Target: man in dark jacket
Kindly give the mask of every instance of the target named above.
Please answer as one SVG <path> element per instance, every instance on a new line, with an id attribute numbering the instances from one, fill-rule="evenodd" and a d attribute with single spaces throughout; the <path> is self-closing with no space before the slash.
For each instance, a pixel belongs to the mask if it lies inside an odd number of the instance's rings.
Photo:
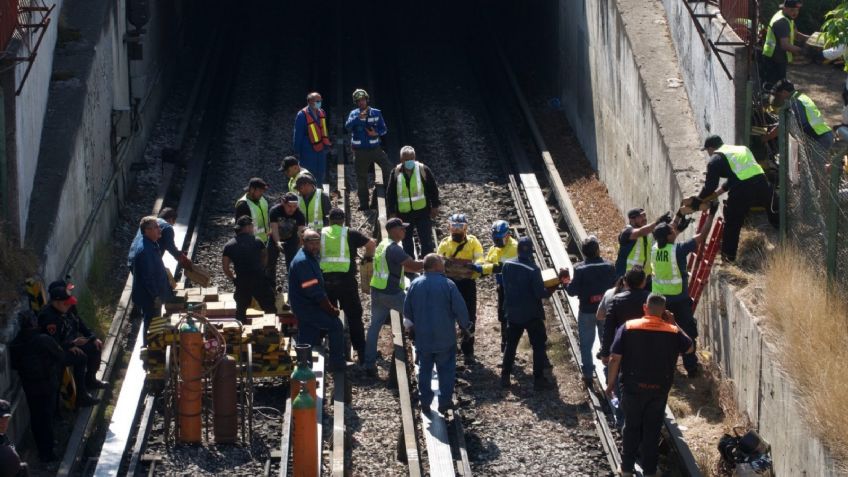
<path id="1" fill-rule="evenodd" d="M 266 313 L 276 313 L 274 290 L 270 280 L 265 273 L 265 269 L 267 262 L 267 251 L 264 243 L 254 235 L 254 225 L 251 217 L 245 215 L 238 219 L 235 226 L 236 237 L 227 242 L 222 253 L 222 265 L 224 273 L 234 283 L 235 289 L 234 297 L 236 304 L 236 318 L 244 323 L 246 316 L 246 311 L 254 297 Z"/>
<path id="2" fill-rule="evenodd" d="M 106 383 L 98 380 L 96 374 L 101 362 L 101 355 L 102 343 L 87 327 L 75 312 L 75 306 L 78 300 L 68 292 L 73 286 L 63 281 L 55 281 L 49 287 L 50 303 L 42 309 L 38 316 L 38 322 L 41 332 L 48 334 L 64 349 L 64 365 L 73 367 L 74 378 L 77 391 L 77 407 L 85 407 L 95 404 L 100 401 L 89 394 L 88 390 L 100 389 L 106 387 Z"/>
<path id="3" fill-rule="evenodd" d="M 410 146 L 404 146 L 400 152 L 401 164 L 397 165 L 392 171 L 386 187 L 386 204 L 388 216 L 398 216 L 403 222 L 408 224 L 403 244 L 404 251 L 410 256 L 415 256 L 413 241 L 413 229 L 417 230 L 421 248 L 420 258 L 434 251 L 435 247 L 432 231 L 432 221 L 438 214 L 440 204 L 438 185 L 432 172 L 427 166 L 416 160 L 415 150 Z"/>
<path id="4" fill-rule="evenodd" d="M 290 267 L 289 282 L 289 298 L 293 312 L 298 320 L 297 344 L 317 345 L 320 341 L 320 330 L 326 330 L 329 338 L 329 347 L 330 363 L 327 367 L 327 372 L 343 371 L 347 364 L 344 357 L 344 342 L 342 322 L 338 319 L 339 311 L 330 301 L 325 289 L 323 275 L 317 258 L 321 245 L 321 234 L 308 228 L 303 234 L 303 247 L 296 255 Z"/>
<path id="5" fill-rule="evenodd" d="M 132 297 L 134 303 L 141 309 L 145 328 L 147 328 L 151 319 L 161 314 L 161 303 L 170 299 L 173 293 L 162 258 L 162 254 L 157 243 L 161 236 L 161 230 L 156 216 L 147 216 L 140 220 L 139 228 L 143 236 L 142 241 L 134 245 L 130 253 L 133 257 L 131 269 L 133 274 Z"/>
<path id="6" fill-rule="evenodd" d="M 27 311 L 19 314 L 18 319 L 21 330 L 10 346 L 11 365 L 18 372 L 30 411 L 31 428 L 40 460 L 44 462 L 55 461 L 53 424 L 57 401 L 61 366 L 64 360 L 64 352 L 61 346 L 48 335 L 40 332 L 37 326 L 37 319 L 33 312 Z"/>
<path id="7" fill-rule="evenodd" d="M 605 291 L 613 286 L 617 277 L 614 265 L 600 257 L 600 249 L 598 239 L 592 235 L 583 241 L 581 248 L 585 261 L 574 266 L 574 276 L 566 288 L 567 294 L 579 297 L 578 331 L 581 356 L 581 367 L 584 383 L 588 386 L 592 386 L 594 370 L 592 349 L 596 338 L 596 329 L 598 335 L 602 335 L 602 323 L 596 320 L 596 311 Z"/>
<path id="8" fill-rule="evenodd" d="M 611 347 L 617 329 L 628 320 L 639 318 L 644 315 L 643 307 L 650 292 L 644 288 L 646 283 L 647 277 L 642 267 L 637 265 L 630 269 L 624 276 L 625 285 L 626 289 L 613 296 L 605 316 L 600 355 L 604 363 L 608 362 Z"/>
<path id="9" fill-rule="evenodd" d="M 552 290 L 545 289 L 540 270 L 533 260 L 533 245 L 530 238 L 523 237 L 518 241 L 517 258 L 504 262 L 502 272 L 504 295 L 504 316 L 507 328 L 507 341 L 502 364 L 501 386 L 507 388 L 511 386 L 510 377 L 519 340 L 526 330 L 533 352 L 534 389 L 539 390 L 551 389 L 555 386 L 544 377 L 544 366 L 547 361 L 545 346 L 545 317 L 542 300 L 551 296 Z"/>

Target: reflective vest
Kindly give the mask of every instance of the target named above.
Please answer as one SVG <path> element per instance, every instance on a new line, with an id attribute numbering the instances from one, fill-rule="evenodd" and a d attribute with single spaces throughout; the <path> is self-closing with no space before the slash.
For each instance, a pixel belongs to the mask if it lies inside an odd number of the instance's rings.
<path id="1" fill-rule="evenodd" d="M 683 292 L 683 285 L 681 273 L 677 260 L 675 250 L 675 244 L 669 243 L 661 248 L 655 243 L 652 248 L 651 262 L 654 275 L 652 281 L 652 292 L 661 294 L 667 297 L 679 295 Z"/>
<path id="2" fill-rule="evenodd" d="M 502 264 L 506 261 L 517 257 L 517 241 L 511 236 L 509 236 L 503 247 L 492 246 L 489 250 L 482 264 L 483 271 L 483 275 L 489 275 L 493 273 L 494 266 L 497 264 Z M 502 284 L 502 275 L 499 273 L 494 276 L 497 284 Z"/>
<path id="3" fill-rule="evenodd" d="M 350 268 L 350 255 L 348 243 L 348 226 L 333 225 L 328 227 L 324 227 L 321 232 L 320 267 L 323 273 L 329 273 L 340 272 L 343 273 L 348 272 Z"/>
<path id="4" fill-rule="evenodd" d="M 307 135 L 314 151 L 319 152 L 323 150 L 325 146 L 329 146 L 330 142 L 328 136 L 328 132 L 325 113 L 322 108 L 318 110 L 320 122 L 320 126 L 315 122 L 308 106 L 301 109 L 306 118 L 307 126 Z"/>
<path id="5" fill-rule="evenodd" d="M 813 101 L 806 95 L 796 91 L 793 96 L 796 99 L 804 106 L 805 113 L 807 121 L 815 133 L 819 136 L 831 131 L 831 129 L 825 122 L 820 111 Z"/>
<path id="6" fill-rule="evenodd" d="M 293 177 L 289 178 L 288 185 L 288 189 L 290 192 L 297 193 L 296 187 L 295 186 L 297 179 L 304 175 L 308 175 L 312 176 L 311 172 L 304 168 L 305 167 L 300 166 L 299 172 Z"/>
<path id="7" fill-rule="evenodd" d="M 249 199 L 245 193 L 236 203 L 237 204 L 242 201 L 245 201 L 249 207 L 251 213 L 251 217 L 254 225 L 254 236 L 267 244 L 268 238 L 269 228 L 268 201 L 263 197 L 261 197 L 258 204 Z"/>
<path id="8" fill-rule="evenodd" d="M 772 17 L 769 24 L 762 52 L 764 56 L 771 58 L 774 54 L 775 48 L 777 44 L 777 40 L 773 32 L 773 26 L 775 22 L 783 18 L 787 19 L 790 27 L 789 42 L 790 44 L 794 45 L 795 41 L 795 29 L 794 20 L 784 16 L 782 10 L 778 10 Z M 787 62 L 792 62 L 793 60 L 792 52 L 786 51 Z"/>
<path id="9" fill-rule="evenodd" d="M 324 216 L 323 212 L 322 199 L 323 194 L 322 189 L 316 189 L 310 202 L 307 204 L 302 196 L 298 196 L 298 201 L 299 207 L 306 219 L 308 228 L 309 227 L 316 230 L 323 228 L 323 220 Z"/>
<path id="10" fill-rule="evenodd" d="M 744 146 L 730 145 L 725 144 L 715 151 L 724 155 L 728 162 L 732 171 L 741 182 L 757 175 L 764 174 L 764 171 L 755 159 L 750 149 Z"/>
<path id="11" fill-rule="evenodd" d="M 385 255 L 385 251 L 388 246 L 394 242 L 388 238 L 384 238 L 376 248 L 374 259 L 374 265 L 373 274 L 370 282 L 370 286 L 376 289 L 383 290 L 387 288 L 388 283 L 388 279 L 390 275 L 388 264 Z M 402 266 L 401 268 L 401 278 L 399 281 L 399 286 L 402 291 L 405 287 L 405 282 L 402 278 L 404 271 Z"/>
<path id="12" fill-rule="evenodd" d="M 416 161 L 410 179 L 408 188 L 406 177 L 403 173 L 403 165 L 400 166 L 400 171 L 397 176 L 397 209 L 399 213 L 406 213 L 424 209 L 427 204 L 423 182 L 421 178 L 420 163 Z"/>
<path id="13" fill-rule="evenodd" d="M 649 255 L 653 245 L 653 238 L 650 234 L 645 236 L 638 238 L 628 254 L 626 261 L 626 266 L 625 271 L 629 271 L 633 266 L 638 265 L 642 266 L 646 276 L 650 275 L 652 270 L 651 261 Z"/>

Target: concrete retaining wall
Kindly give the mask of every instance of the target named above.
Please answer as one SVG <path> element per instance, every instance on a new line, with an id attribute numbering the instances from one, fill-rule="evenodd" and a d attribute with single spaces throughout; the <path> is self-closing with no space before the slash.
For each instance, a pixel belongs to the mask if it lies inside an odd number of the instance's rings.
<path id="1" fill-rule="evenodd" d="M 685 90 L 668 79 L 680 80 L 674 50 L 665 32 L 663 8 L 659 3 L 630 0 L 584 0 L 575 2 L 560 2 L 559 25 L 560 69 L 563 80 L 562 102 L 567 116 L 587 156 L 608 188 L 613 199 L 621 210 L 641 205 L 652 215 L 671 209 L 686 194 L 693 193 L 703 171 L 704 161 Z"/>
<path id="2" fill-rule="evenodd" d="M 25 83 L 23 79 L 27 66 L 26 62 L 16 65 L 12 74 L 15 86 L 23 84 L 22 93 L 13 99 L 14 121 L 14 143 L 9 145 L 9 151 L 14 153 L 15 159 L 9 158 L 14 174 L 12 181 L 17 185 L 10 199 L 10 223 L 19 236 L 20 241 L 24 240 L 24 225 L 28 219 L 29 205 L 39 152 L 44 118 L 48 101 L 48 93 L 53 65 L 53 57 L 56 44 L 60 13 L 63 5 L 63 0 L 54 0 L 55 7 L 51 15 L 51 21 Z M 22 55 L 27 53 L 20 45 L 17 54 Z M 6 95 L 13 96 L 13 91 L 7 91 Z"/>
<path id="3" fill-rule="evenodd" d="M 684 2 L 680 0 L 663 0 L 668 20 L 668 27 L 673 40 L 685 86 L 700 137 L 705 137 L 710 134 L 720 134 L 728 143 L 741 144 L 744 138 L 745 91 L 748 74 L 746 47 L 721 45 L 719 49 L 733 53 L 717 55 L 702 41 Z M 741 40 L 721 17 L 713 18 L 698 18 L 698 22 L 704 29 L 708 38 L 714 41 L 737 42 Z M 718 14 L 718 7 L 705 3 L 688 3 L 699 14 Z M 722 61 L 730 73 L 732 80 L 721 66 Z"/>
<path id="4" fill-rule="evenodd" d="M 797 388 L 779 364 L 777 346 L 764 333 L 756 319 L 737 296 L 735 287 L 715 273 L 699 306 L 698 316 L 700 339 L 713 355 L 725 376 L 733 382 L 736 401 L 741 411 L 746 412 L 763 437 L 771 444 L 776 475 L 809 476 L 825 476 L 848 475 L 838 469 L 820 440 L 814 437 L 803 413 L 803 408 L 797 405 Z"/>

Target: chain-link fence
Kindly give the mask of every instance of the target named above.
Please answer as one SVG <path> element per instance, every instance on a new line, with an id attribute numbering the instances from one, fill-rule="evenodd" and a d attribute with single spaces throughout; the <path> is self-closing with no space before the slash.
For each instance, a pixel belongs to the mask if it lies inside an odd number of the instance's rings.
<path id="1" fill-rule="evenodd" d="M 781 156 L 788 157 L 788 161 L 781 161 L 781 174 L 786 182 L 785 194 L 781 194 L 781 207 L 785 207 L 785 224 L 780 228 L 786 239 L 796 245 L 812 263 L 841 285 L 848 285 L 848 182 L 843 171 L 843 159 L 846 148 L 840 140 L 834 143 L 835 133 L 816 136 L 811 130 L 807 131 L 789 108 L 780 111 Z"/>

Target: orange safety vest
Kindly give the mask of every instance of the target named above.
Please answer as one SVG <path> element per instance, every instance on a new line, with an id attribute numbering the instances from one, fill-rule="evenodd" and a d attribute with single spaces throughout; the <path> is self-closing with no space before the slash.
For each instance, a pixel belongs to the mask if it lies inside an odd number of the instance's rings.
<path id="1" fill-rule="evenodd" d="M 662 318 L 648 315 L 639 319 L 628 320 L 625 324 L 627 330 L 639 330 L 657 332 L 677 333 L 680 329 L 675 325 L 673 325 L 663 320 Z"/>
<path id="2" fill-rule="evenodd" d="M 304 113 L 307 123 L 307 134 L 315 152 L 319 152 L 323 150 L 325 146 L 330 146 L 328 135 L 325 112 L 321 109 L 318 110 L 321 124 L 320 125 L 320 130 L 309 111 L 309 106 L 303 108 L 302 112 Z"/>

